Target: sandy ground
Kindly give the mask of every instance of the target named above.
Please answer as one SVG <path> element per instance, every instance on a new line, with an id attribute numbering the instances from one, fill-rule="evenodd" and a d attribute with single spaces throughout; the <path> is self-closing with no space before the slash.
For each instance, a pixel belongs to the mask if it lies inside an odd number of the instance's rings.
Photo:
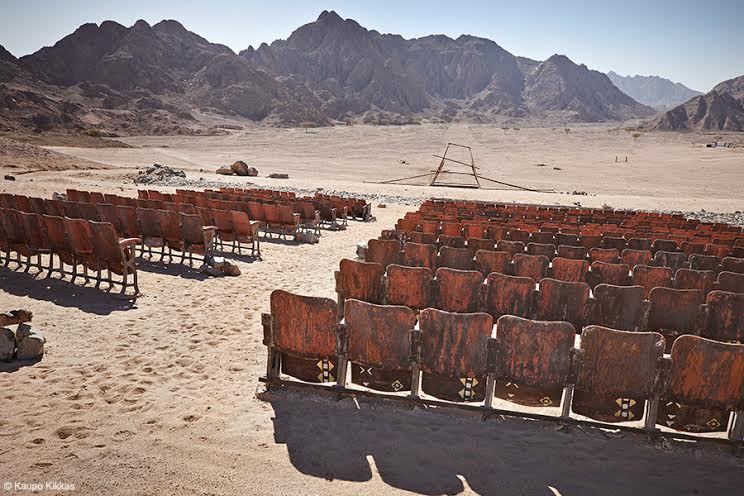
<path id="1" fill-rule="evenodd" d="M 427 494 L 584 495 L 735 494 L 744 484 L 744 460 L 725 451 L 695 443 L 651 443 L 641 436 L 577 429 L 558 431 L 552 423 L 496 419 L 484 422 L 478 418 L 394 407 L 367 401 L 334 400 L 272 391 L 263 401 L 256 398 L 257 378 L 266 370 L 260 314 L 268 310 L 270 292 L 277 288 L 310 295 L 335 297 L 333 274 L 341 258 L 354 256 L 356 242 L 375 237 L 412 207 L 391 204 L 375 211 L 376 223 L 351 222 L 346 232 L 324 232 L 319 245 L 265 242 L 262 262 L 236 256 L 243 274 L 236 278 L 211 279 L 178 264 L 140 263 L 140 286 L 144 295 L 134 304 L 95 289 L 0 269 L 0 309 L 29 308 L 49 341 L 43 361 L 27 366 L 3 365 L 0 369 L 0 481 L 74 483 L 77 494 L 275 494 L 279 495 L 423 493 Z M 548 130 L 522 130 L 517 137 L 488 126 L 428 126 L 405 128 L 340 128 L 315 132 L 257 129 L 228 138 L 131 138 L 134 149 L 63 149 L 74 155 L 117 167 L 106 170 L 31 173 L 0 183 L 0 191 L 46 196 L 70 186 L 134 195 L 129 174 L 155 161 L 186 168 L 191 178 L 218 179 L 209 171 L 216 165 L 245 157 L 264 172 L 289 172 L 291 185 L 423 198 L 428 195 L 593 204 L 611 201 L 614 206 L 735 211 L 744 205 L 742 150 L 714 150 L 691 147 L 689 135 L 649 135 L 634 143 L 629 136 L 610 136 L 603 128 L 576 129 L 566 137 Z M 535 187 L 588 191 L 597 197 L 368 185 L 359 182 L 378 167 L 380 180 L 427 170 L 448 140 L 472 142 L 485 173 Z M 630 165 L 610 163 L 615 154 L 627 155 Z M 259 178 L 255 182 L 268 185 L 287 183 Z"/>

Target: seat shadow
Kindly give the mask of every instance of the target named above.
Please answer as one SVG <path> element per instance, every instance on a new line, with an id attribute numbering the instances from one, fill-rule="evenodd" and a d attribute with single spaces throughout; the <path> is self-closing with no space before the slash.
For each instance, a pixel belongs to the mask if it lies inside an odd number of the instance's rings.
<path id="1" fill-rule="evenodd" d="M 159 255 L 155 255 L 152 258 L 142 257 L 137 258 L 137 270 L 159 274 L 180 277 L 186 279 L 203 281 L 211 276 L 198 271 L 198 267 L 202 265 L 204 261 L 198 260 L 194 260 L 194 266 L 192 267 L 185 263 L 181 263 L 180 256 L 174 256 L 171 262 L 167 255 L 161 261 Z"/>
<path id="2" fill-rule="evenodd" d="M 84 312 L 99 315 L 108 315 L 116 311 L 126 311 L 135 307 L 135 297 L 119 295 L 119 285 L 109 292 L 106 288 L 105 283 L 103 289 L 96 288 L 91 285 L 84 286 L 80 285 L 80 278 L 74 284 L 68 279 L 60 279 L 57 274 L 50 278 L 34 274 L 11 270 L 7 268 L 0 268 L 0 277 L 1 283 L 0 290 L 18 296 L 26 296 L 33 299 L 51 302 L 60 306 L 77 308 Z"/>
<path id="3" fill-rule="evenodd" d="M 260 396 L 273 407 L 275 443 L 286 444 L 291 464 L 302 474 L 325 479 L 363 482 L 373 479 L 372 461 L 384 483 L 396 488 L 428 495 L 453 494 L 469 489 L 479 494 L 556 494 L 592 494 L 617 495 L 638 494 L 732 494 L 744 484 L 744 461 L 721 449 L 673 442 L 672 446 L 652 444 L 644 435 L 609 434 L 599 429 L 572 427 L 560 431 L 554 423 L 502 417 L 486 421 L 470 413 L 447 413 L 402 407 L 360 397 L 338 400 L 313 394 L 304 394 L 283 390 L 272 390 Z"/>
<path id="4" fill-rule="evenodd" d="M 42 361 L 37 359 L 38 360 L 17 360 L 10 362 L 0 362 L 0 373 L 12 373 L 17 371 L 24 367 L 32 366 Z"/>

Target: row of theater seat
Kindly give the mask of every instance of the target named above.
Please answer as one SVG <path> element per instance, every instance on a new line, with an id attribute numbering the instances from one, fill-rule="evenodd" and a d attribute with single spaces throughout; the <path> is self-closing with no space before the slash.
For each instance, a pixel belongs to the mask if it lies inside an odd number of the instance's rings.
<path id="1" fill-rule="evenodd" d="M 444 267 L 465 270 L 477 270 L 486 275 L 495 272 L 531 278 L 536 282 L 545 277 L 549 277 L 569 282 L 588 282 L 592 288 L 601 283 L 624 285 L 638 284 L 644 287 L 646 295 L 655 286 L 673 287 L 675 282 L 679 289 L 699 289 L 706 293 L 722 284 L 721 289 L 738 292 L 742 291 L 744 268 L 744 259 L 727 257 L 722 260 L 715 256 L 701 255 L 691 255 L 688 263 L 683 253 L 658 252 L 652 260 L 650 252 L 626 249 L 622 253 L 622 259 L 617 249 L 594 248 L 588 251 L 582 247 L 559 246 L 558 254 L 577 258 L 549 257 L 529 248 L 535 247 L 528 245 L 528 254 L 520 250 L 524 247 L 521 242 L 502 241 L 496 246 L 498 250 L 481 249 L 478 245 L 461 248 L 443 246 L 437 251 L 436 245 L 407 242 L 402 244 L 396 240 L 373 240 L 368 241 L 365 260 L 379 264 L 385 267 L 392 264 L 431 268 Z"/>
<path id="2" fill-rule="evenodd" d="M 135 257 L 135 246 L 142 241 L 138 238 L 120 238 L 111 223 L 23 212 L 0 207 L 0 250 L 5 252 L 5 268 L 10 266 L 12 252 L 16 253 L 16 262 L 19 268 L 25 266 L 27 272 L 31 267 L 48 271 L 48 277 L 57 272 L 62 276 L 71 275 L 73 284 L 79 275 L 89 282 L 88 269 L 96 272 L 97 288 L 103 282 L 107 282 L 110 289 L 114 283 L 122 284 L 121 292 L 125 293 L 128 287 L 133 287 L 135 295 L 139 293 Z M 41 255 L 48 255 L 48 265 L 44 267 Z M 114 281 L 112 273 L 122 276 L 122 281 Z M 66 271 L 65 264 L 73 267 L 71 272 Z M 54 256 L 59 260 L 59 266 L 55 267 Z M 35 263 L 30 260 L 34 255 L 37 259 Z M 108 277 L 102 276 L 105 269 L 108 273 Z M 78 272 L 78 266 L 82 266 L 82 273 Z M 21 260 L 22 256 L 26 258 L 25 263 Z M 130 274 L 132 279 L 130 284 L 129 279 Z"/>
<path id="3" fill-rule="evenodd" d="M 671 343 L 677 335 L 694 334 L 722 341 L 744 341 L 744 293 L 716 290 L 705 293 L 697 289 L 678 289 L 656 286 L 647 293 L 643 287 L 638 285 L 622 286 L 604 283 L 597 285 L 590 293 L 590 286 L 583 282 L 569 282 L 548 278 L 542 278 L 537 286 L 532 278 L 507 275 L 494 272 L 485 277 L 480 272 L 441 268 L 435 272 L 428 268 L 390 265 L 386 269 L 380 264 L 343 259 L 340 263 L 340 269 L 336 274 L 336 288 L 342 313 L 346 299 L 355 299 L 372 303 L 405 306 L 417 311 L 430 307 L 456 313 L 485 312 L 497 318 L 503 315 L 511 315 L 542 320 L 569 321 L 579 332 L 586 325 L 597 324 L 621 330 L 648 330 L 660 332 Z"/>
<path id="4" fill-rule="evenodd" d="M 696 336 L 681 336 L 672 344 L 670 358 L 664 358 L 665 338 L 656 332 L 626 332 L 593 325 L 584 328 L 579 348 L 575 348 L 575 328 L 568 322 L 531 320 L 509 315 L 498 318 L 494 329 L 494 317 L 485 313 L 452 313 L 428 307 L 417 314 L 408 307 L 377 305 L 357 300 L 345 301 L 344 319 L 339 323 L 339 310 L 333 300 L 274 291 L 271 296 L 271 313 L 263 315 L 264 343 L 268 348 L 267 381 L 281 380 L 281 373 L 310 383 L 332 383 L 347 390 L 349 380 L 356 386 L 384 392 L 409 392 L 413 400 L 426 396 L 454 402 L 482 402 L 484 409 L 491 408 L 494 397 L 527 406 L 562 407 L 563 418 L 574 413 L 604 422 L 624 422 L 644 419 L 647 429 L 660 425 L 682 431 L 722 431 L 732 425 L 729 437 L 740 441 L 744 436 L 744 345 L 723 343 Z"/>

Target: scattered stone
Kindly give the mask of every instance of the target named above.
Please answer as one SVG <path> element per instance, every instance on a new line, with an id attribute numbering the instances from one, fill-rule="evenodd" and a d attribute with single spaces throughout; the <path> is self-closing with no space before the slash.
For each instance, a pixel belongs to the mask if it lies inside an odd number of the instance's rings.
<path id="1" fill-rule="evenodd" d="M 240 268 L 235 264 L 231 262 L 225 261 L 220 270 L 222 271 L 224 275 L 233 277 L 240 276 L 241 274 Z"/>
<path id="2" fill-rule="evenodd" d="M 289 175 L 284 173 L 272 173 L 268 175 L 269 178 L 280 179 L 288 179 L 289 177 Z"/>
<path id="3" fill-rule="evenodd" d="M 315 244 L 319 242 L 319 237 L 311 232 L 300 232 L 295 234 L 295 241 L 299 241 L 304 243 Z"/>
<path id="4" fill-rule="evenodd" d="M 381 203 L 377 205 L 377 208 L 381 208 L 382 209 L 386 208 L 386 204 L 382 203 Z"/>
<path id="5" fill-rule="evenodd" d="M 44 345 L 46 341 L 42 333 L 38 330 L 26 324 L 19 324 L 16 334 L 17 360 L 40 360 L 44 354 Z"/>
<path id="6" fill-rule="evenodd" d="M 68 201 L 68 198 L 66 193 L 60 193 L 54 192 L 51 199 L 56 200 Z"/>
<path id="7" fill-rule="evenodd" d="M 559 167 L 553 167 L 553 170 L 559 170 L 559 171 L 563 169 Z"/>
<path id="8" fill-rule="evenodd" d="M 11 329 L 5 328 L 0 328 L 0 361 L 4 361 L 7 362 L 12 361 L 15 353 L 15 348 L 16 344 L 15 335 Z"/>
<path id="9" fill-rule="evenodd" d="M 225 274 L 219 269 L 211 266 L 205 263 L 206 264 L 202 264 L 198 270 L 203 273 L 213 277 L 224 277 Z"/>
<path id="10" fill-rule="evenodd" d="M 233 169 L 229 166 L 223 166 L 218 168 L 215 172 L 219 175 L 232 175 L 235 173 Z"/>
<path id="11" fill-rule="evenodd" d="M 14 181 L 16 180 L 15 176 L 9 175 L 5 175 L 4 178 L 5 180 L 10 181 Z"/>
<path id="12" fill-rule="evenodd" d="M 366 260 L 366 256 L 368 247 L 366 242 L 359 242 L 358 244 L 357 242 L 356 254 L 358 259 L 362 260 Z"/>
<path id="13" fill-rule="evenodd" d="M 258 170 L 254 167 L 249 167 L 248 170 L 248 174 L 246 174 L 250 177 L 254 177 L 258 176 Z"/>
<path id="14" fill-rule="evenodd" d="M 33 313 L 27 310 L 19 309 L 21 310 L 15 310 L 8 312 L 0 313 L 0 327 L 11 325 L 19 324 L 32 321 Z"/>
<path id="15" fill-rule="evenodd" d="M 134 180 L 134 184 L 156 184 L 171 178 L 184 178 L 185 180 L 186 175 L 184 171 L 172 168 L 171 167 L 155 163 L 155 164 L 139 174 Z"/>
<path id="16" fill-rule="evenodd" d="M 235 174 L 239 176 L 248 176 L 248 172 L 249 166 L 243 161 L 240 160 L 233 163 L 230 167 Z"/>

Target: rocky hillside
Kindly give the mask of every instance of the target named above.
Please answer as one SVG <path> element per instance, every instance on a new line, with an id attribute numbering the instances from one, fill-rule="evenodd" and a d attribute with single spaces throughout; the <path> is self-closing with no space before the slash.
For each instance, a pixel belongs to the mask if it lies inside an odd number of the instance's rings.
<path id="1" fill-rule="evenodd" d="M 607 75 L 614 85 L 624 93 L 641 103 L 654 108 L 660 111 L 664 111 L 677 106 L 702 93 L 691 89 L 680 83 L 675 82 L 656 76 L 621 76 L 611 70 Z"/>
<path id="2" fill-rule="evenodd" d="M 128 28 L 112 21 L 84 25 L 55 44 L 18 60 L 5 50 L 0 51 L 0 124 L 4 129 L 59 130 L 105 134 L 197 134 L 219 132 L 207 124 L 211 117 L 243 119 L 279 126 L 322 125 L 344 120 L 397 123 L 425 120 L 496 122 L 508 119 L 536 119 L 560 121 L 610 121 L 651 116 L 653 111 L 619 91 L 606 76 L 558 55 L 541 62 L 513 55 L 491 40 L 463 35 L 454 40 L 441 34 L 408 40 L 396 35 L 379 33 L 325 10 L 316 21 L 300 27 L 287 39 L 236 54 L 226 46 L 212 43 L 169 19 L 151 26 L 143 20 Z"/>
<path id="3" fill-rule="evenodd" d="M 666 112 L 646 123 L 644 127 L 661 130 L 715 130 L 739 132 L 744 131 L 744 75 L 721 83 L 707 94 L 694 97 L 685 103 Z"/>

